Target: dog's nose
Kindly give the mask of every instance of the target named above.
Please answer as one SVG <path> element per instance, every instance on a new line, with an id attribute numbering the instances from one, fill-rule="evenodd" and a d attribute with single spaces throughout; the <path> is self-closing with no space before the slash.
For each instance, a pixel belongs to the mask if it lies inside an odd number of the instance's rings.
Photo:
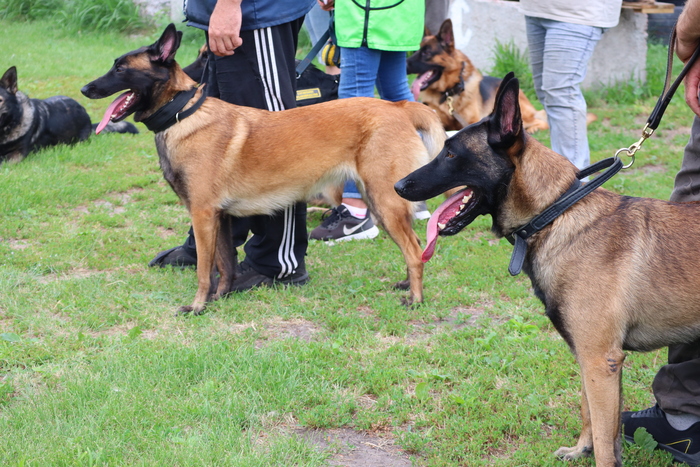
<path id="1" fill-rule="evenodd" d="M 395 192 L 396 191 L 400 196 L 405 197 L 404 195 L 406 194 L 407 190 L 409 190 L 410 186 L 413 182 L 405 178 L 400 180 L 394 185 Z"/>
<path id="2" fill-rule="evenodd" d="M 82 87 L 81 89 L 81 93 L 85 96 L 89 98 L 91 97 L 91 93 L 92 93 L 94 89 L 94 85 L 91 84 L 93 83 L 88 83 L 88 84 Z"/>

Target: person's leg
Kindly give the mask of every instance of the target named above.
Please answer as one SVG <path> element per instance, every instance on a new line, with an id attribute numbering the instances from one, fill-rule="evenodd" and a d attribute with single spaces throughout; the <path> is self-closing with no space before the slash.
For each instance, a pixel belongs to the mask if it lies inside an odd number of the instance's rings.
<path id="1" fill-rule="evenodd" d="M 595 47 L 602 35 L 603 29 L 594 27 L 549 20 L 538 21 L 546 30 L 542 59 L 541 86 L 541 96 L 550 126 L 551 146 L 554 151 L 565 156 L 580 169 L 590 165 L 590 152 L 588 144 L 586 119 L 587 107 L 580 86 L 586 75 L 588 62 Z"/>
<path id="2" fill-rule="evenodd" d="M 341 47 L 341 73 L 338 92 L 339 99 L 353 97 L 374 97 L 374 90 L 380 63 L 381 55 L 381 51 L 373 50 L 366 47 L 352 48 Z"/>
<path id="3" fill-rule="evenodd" d="M 653 381 L 652 388 L 658 404 L 648 409 L 634 412 L 623 412 L 622 416 L 625 437 L 632 439 L 637 428 L 646 428 L 659 444 L 659 448 L 672 452 L 677 460 L 694 465 L 700 465 L 700 340 L 687 344 L 669 346 L 668 363 L 659 370 Z M 676 176 L 673 191 L 669 200 L 675 202 L 689 202 L 700 201 L 700 118 L 694 117 L 690 139 L 685 149 L 680 171 Z"/>
<path id="4" fill-rule="evenodd" d="M 394 102 L 405 100 L 410 101 L 416 101 L 411 92 L 406 71 L 406 52 L 400 52 L 382 51 L 380 63 L 377 75 L 376 85 L 380 96 L 382 99 Z"/>
<path id="5" fill-rule="evenodd" d="M 539 18 L 526 16 L 526 32 L 528 41 L 528 45 L 530 57 L 530 64 L 532 71 L 534 85 L 536 94 L 541 103 L 544 101 L 544 95 L 542 91 L 542 82 L 543 60 L 546 33 L 546 29 L 541 24 L 542 19 Z"/>
<path id="6" fill-rule="evenodd" d="M 373 238 L 378 235 L 378 231 L 367 211 L 367 207 L 354 180 L 347 180 L 344 185 L 341 205 L 332 209 L 322 223 L 311 232 L 310 238 L 314 240 L 332 240 L 341 241 L 345 240 Z M 374 97 L 374 89 L 382 52 L 364 47 L 359 48 L 341 48 L 341 72 L 338 93 L 339 98 L 366 97 Z"/>

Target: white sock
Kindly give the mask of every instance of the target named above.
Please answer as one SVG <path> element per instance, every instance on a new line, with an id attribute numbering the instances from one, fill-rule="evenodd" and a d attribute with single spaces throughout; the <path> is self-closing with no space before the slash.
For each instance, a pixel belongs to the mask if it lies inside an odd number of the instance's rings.
<path id="1" fill-rule="evenodd" d="M 700 420 L 699 416 L 692 414 L 684 414 L 676 415 L 665 413 L 667 420 L 672 427 L 677 430 L 681 431 L 685 431 Z"/>
<path id="2" fill-rule="evenodd" d="M 360 219 L 364 219 L 366 217 L 367 213 L 367 208 L 360 208 L 348 205 L 344 203 L 343 204 L 348 210 L 352 216 Z"/>

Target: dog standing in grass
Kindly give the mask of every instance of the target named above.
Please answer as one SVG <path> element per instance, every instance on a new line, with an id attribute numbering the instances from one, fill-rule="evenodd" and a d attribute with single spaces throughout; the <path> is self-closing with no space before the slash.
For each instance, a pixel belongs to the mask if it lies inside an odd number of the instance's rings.
<path id="1" fill-rule="evenodd" d="M 203 98 L 201 89 L 176 63 L 175 54 L 180 44 L 181 35 L 171 23 L 156 42 L 119 57 L 108 73 L 83 87 L 82 93 L 93 100 L 126 90 L 108 108 L 98 128 L 134 113 L 135 121 L 152 121 L 154 117 L 167 117 L 172 125 L 156 131 L 156 143 L 164 176 L 189 210 L 196 239 L 198 288 L 193 304 L 181 308 L 181 312 L 201 313 L 207 302 L 229 293 L 235 274 L 235 252 L 224 213 L 239 216 L 269 214 L 321 191 L 324 186 L 339 183 L 350 177 L 357 179 L 377 219 L 401 250 L 407 265 L 408 278 L 395 284 L 397 288 L 410 289 L 409 303 L 422 302 L 422 266 L 419 241 L 412 229 L 414 205 L 398 196 L 392 188 L 396 181 L 429 161 L 440 151 L 446 135 L 435 113 L 424 105 L 408 102 L 393 103 L 370 98 L 343 99 L 277 112 L 273 112 L 229 104 L 215 98 Z M 169 115 L 166 109 L 183 96 L 192 96 Z M 215 291 L 212 284 L 216 266 L 220 277 Z"/>
<path id="2" fill-rule="evenodd" d="M 648 351 L 673 344 L 690 343 L 700 338 L 700 276 L 695 259 L 700 257 L 700 204 L 671 202 L 623 196 L 598 188 L 572 206 L 548 225 L 527 239 L 527 248 L 523 268 L 530 278 L 536 295 L 544 303 L 546 313 L 575 356 L 581 371 L 582 387 L 581 412 L 583 427 L 578 443 L 572 447 L 562 447 L 554 454 L 568 461 L 594 453 L 597 467 L 621 467 L 621 376 L 626 350 Z M 578 169 L 565 158 L 542 145 L 524 131 L 519 106 L 519 84 L 510 74 L 502 83 L 496 97 L 495 110 L 489 117 L 464 129 L 446 141 L 444 150 L 432 162 L 398 182 L 395 189 L 405 198 L 414 201 L 425 200 L 457 186 L 467 186 L 436 209 L 428 224 L 428 245 L 423 255 L 424 262 L 432 256 L 438 235 L 454 235 L 483 213 L 493 217 L 493 232 L 500 237 L 509 237 L 550 206 L 570 188 L 577 178 Z"/>

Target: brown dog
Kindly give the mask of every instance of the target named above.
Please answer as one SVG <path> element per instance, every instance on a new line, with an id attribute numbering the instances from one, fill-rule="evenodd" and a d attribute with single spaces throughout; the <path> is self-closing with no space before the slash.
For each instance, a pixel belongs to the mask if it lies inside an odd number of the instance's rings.
<path id="1" fill-rule="evenodd" d="M 700 279 L 694 259 L 700 256 L 700 205 L 621 196 L 599 187 L 572 206 L 550 224 L 529 238 L 523 269 L 531 279 L 535 294 L 544 303 L 547 314 L 574 354 L 581 368 L 583 429 L 577 446 L 559 449 L 555 454 L 565 459 L 574 459 L 594 452 L 597 467 L 621 466 L 620 422 L 622 365 L 625 357 L 623 350 L 648 351 L 673 344 L 692 342 L 700 336 Z M 518 81 L 511 76 L 502 82 L 491 116 L 465 129 L 446 141 L 445 147 L 435 160 L 398 182 L 395 189 L 405 198 L 415 201 L 431 198 L 455 186 L 468 186 L 438 208 L 429 222 L 429 244 L 423 256 L 426 262 L 432 254 L 437 235 L 454 235 L 481 214 L 490 214 L 493 219 L 493 231 L 499 237 L 510 236 L 557 200 L 576 180 L 578 171 L 568 160 L 545 147 L 523 131 L 518 98 Z"/>
<path id="2" fill-rule="evenodd" d="M 272 213 L 318 192 L 327 184 L 337 184 L 348 177 L 356 178 L 376 218 L 401 249 L 407 265 L 408 279 L 395 284 L 400 288 L 410 288 L 409 302 L 422 302 L 422 265 L 418 239 L 411 226 L 414 205 L 398 196 L 393 189 L 393 183 L 429 161 L 440 151 L 446 134 L 433 111 L 420 104 L 407 102 L 392 103 L 370 98 L 343 99 L 279 112 L 272 112 L 229 104 L 215 98 L 200 100 L 201 92 L 173 59 L 182 35 L 170 24 L 157 42 L 120 56 L 107 74 L 85 86 L 81 91 L 89 98 L 102 98 L 126 89 L 108 109 L 101 123 L 120 120 L 133 113 L 135 120 L 150 123 L 183 96 L 191 95 L 170 121 L 172 126 L 156 132 L 156 143 L 164 176 L 190 211 L 196 240 L 198 288 L 193 305 L 180 310 L 200 313 L 211 298 L 216 299 L 229 292 L 235 273 L 235 253 L 223 214 L 242 216 Z M 220 276 L 217 291 L 210 290 L 215 264 Z M 198 109 L 185 118 L 192 109 Z"/>
<path id="3" fill-rule="evenodd" d="M 437 35 L 426 35 L 422 41 L 420 49 L 407 59 L 407 73 L 419 75 L 413 83 L 412 89 L 415 97 L 435 110 L 447 130 L 459 130 L 488 116 L 493 109 L 495 95 L 501 80 L 490 76 L 485 76 L 475 68 L 467 56 L 455 47 L 452 22 L 449 18 L 443 22 Z M 528 132 L 532 132 L 549 128 L 544 111 L 537 111 L 521 90 L 519 97 L 524 126 Z"/>

